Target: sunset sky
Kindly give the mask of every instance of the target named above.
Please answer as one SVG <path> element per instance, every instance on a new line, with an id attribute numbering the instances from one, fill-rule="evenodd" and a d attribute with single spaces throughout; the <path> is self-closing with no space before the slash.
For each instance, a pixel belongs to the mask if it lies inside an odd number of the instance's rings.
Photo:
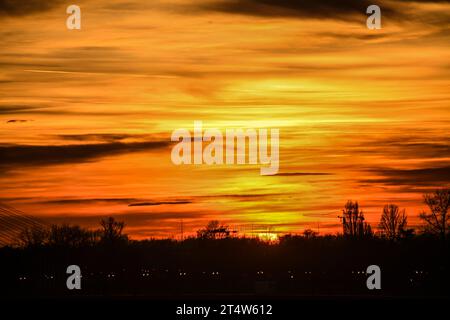
<path id="1" fill-rule="evenodd" d="M 417 216 L 424 208 L 422 193 L 450 185 L 450 1 L 282 0 L 159 0 L 22 1 L 0 0 L 0 201 L 51 223 L 69 223 L 95 228 L 102 217 L 112 215 L 125 222 L 132 238 L 161 237 L 179 237 L 181 220 L 187 236 L 214 218 L 244 233 L 269 231 L 276 233 L 301 232 L 306 228 L 320 229 L 321 233 L 340 231 L 338 215 L 347 200 L 358 200 L 370 223 L 376 228 L 384 204 L 394 203 L 407 210 L 412 227 L 418 223 Z M 209 128 L 278 128 L 280 132 L 280 170 L 276 176 L 260 176 L 259 165 L 210 166 L 174 165 L 171 161 L 171 132 L 179 127 L 191 130 L 196 119 Z M 372 4 L 380 5 L 382 12 L 382 30 L 369 30 L 366 26 L 366 7 Z M 81 30 L 68 30 L 66 9 L 71 3 L 81 6 Z"/>

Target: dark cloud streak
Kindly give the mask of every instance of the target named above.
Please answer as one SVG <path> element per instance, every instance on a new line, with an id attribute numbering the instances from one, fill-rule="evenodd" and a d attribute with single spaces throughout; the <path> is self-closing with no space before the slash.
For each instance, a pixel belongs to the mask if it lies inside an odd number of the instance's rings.
<path id="1" fill-rule="evenodd" d="M 330 173 L 312 172 L 287 172 L 285 173 L 279 173 L 272 176 L 322 176 L 333 175 Z"/>
<path id="2" fill-rule="evenodd" d="M 30 120 L 20 119 L 12 119 L 5 122 L 10 123 L 24 123 L 29 121 Z"/>
<path id="3" fill-rule="evenodd" d="M 450 3 L 450 0 L 402 0 L 380 1 L 375 2 L 368 0 L 215 0 L 195 6 L 197 9 L 203 11 L 216 12 L 274 18 L 300 18 L 327 19 L 353 21 L 365 21 L 366 17 L 366 9 L 371 5 L 375 4 L 381 7 L 383 17 L 411 19 L 411 11 L 407 9 L 408 3 Z M 448 19 L 447 13 L 443 13 L 436 17 L 436 11 L 431 14 L 426 14 L 422 17 L 422 13 L 414 14 L 418 19 L 431 24 L 440 24 Z"/>
<path id="4" fill-rule="evenodd" d="M 216 1 L 201 5 L 201 9 L 211 11 L 225 12 L 225 13 L 249 15 L 267 17 L 285 17 L 314 18 L 347 19 L 355 15 L 359 15 L 364 18 L 367 7 L 373 3 L 367 0 L 300 0 L 226 0 L 221 1 Z M 384 13 L 392 12 L 391 8 L 385 6 Z"/>
<path id="5" fill-rule="evenodd" d="M 62 0 L 0 0 L 0 16 L 24 16 L 36 13 L 43 12 L 50 10 L 62 3 Z"/>
<path id="6" fill-rule="evenodd" d="M 173 205 L 188 204 L 193 203 L 190 201 L 184 200 L 182 201 L 168 201 L 152 202 L 148 202 L 132 203 L 127 206 L 131 207 L 148 206 L 171 205 Z"/>
<path id="7" fill-rule="evenodd" d="M 379 183 L 394 186 L 404 185 L 419 186 L 425 186 L 442 187 L 450 184 L 450 165 L 445 166 L 424 168 L 410 169 L 379 168 L 370 170 L 369 172 L 374 173 L 380 176 L 380 178 L 368 179 L 359 180 L 362 183 Z"/>
<path id="8" fill-rule="evenodd" d="M 121 142 L 90 144 L 64 145 L 54 145 L 48 146 L 36 145 L 0 145 L 0 169 L 6 170 L 11 169 L 29 166 L 37 166 L 76 163 L 91 161 L 98 158 L 106 156 L 116 155 L 134 152 L 151 150 L 164 148 L 168 146 L 170 142 L 162 141 L 154 141 L 151 142 L 119 143 Z"/>

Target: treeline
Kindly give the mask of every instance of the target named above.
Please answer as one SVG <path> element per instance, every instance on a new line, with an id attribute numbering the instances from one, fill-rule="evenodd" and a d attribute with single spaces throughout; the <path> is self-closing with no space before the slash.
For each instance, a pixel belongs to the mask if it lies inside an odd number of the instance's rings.
<path id="1" fill-rule="evenodd" d="M 96 230 L 91 230 L 83 228 L 77 225 L 53 225 L 48 228 L 37 226 L 25 229 L 19 234 L 16 245 L 25 248 L 35 248 L 43 246 L 56 247 L 89 247 L 97 245 L 106 245 L 111 246 L 128 244 L 129 239 L 128 235 L 122 233 L 126 223 L 117 221 L 112 217 L 100 220 L 100 228 Z"/>
<path id="2" fill-rule="evenodd" d="M 388 204 L 384 206 L 378 226 L 378 232 L 374 232 L 374 228 L 365 221 L 364 213 L 359 206 L 358 202 L 348 201 L 345 205 L 340 218 L 342 225 L 342 237 L 353 239 L 362 239 L 379 238 L 394 241 L 411 238 L 419 235 L 437 238 L 446 241 L 450 230 L 449 225 L 450 221 L 448 212 L 450 207 L 450 189 L 439 189 L 433 193 L 424 195 L 424 201 L 429 208 L 428 212 L 421 212 L 420 217 L 423 223 L 421 227 L 417 230 L 408 227 L 408 217 L 405 211 L 394 204 Z M 86 247 L 98 245 L 124 245 L 130 242 L 128 235 L 123 234 L 125 223 L 117 221 L 112 217 L 100 221 L 100 228 L 96 230 L 89 230 L 76 225 L 53 225 L 48 228 L 39 227 L 27 228 L 20 233 L 16 245 L 30 248 L 42 246 L 77 247 Z M 228 238 L 236 234 L 227 226 L 215 220 L 209 222 L 204 228 L 197 231 L 197 238 L 204 240 L 214 240 Z M 302 236 L 308 239 L 319 237 L 317 233 L 310 229 L 305 229 Z"/>
<path id="3" fill-rule="evenodd" d="M 437 237 L 444 241 L 448 238 L 449 228 L 449 217 L 448 213 L 450 205 L 450 189 L 439 189 L 432 193 L 424 195 L 424 201 L 430 211 L 422 212 L 419 216 L 423 223 L 418 231 L 408 227 L 408 218 L 405 209 L 400 209 L 396 204 L 388 204 L 384 206 L 378 228 L 379 228 L 378 236 L 394 241 L 399 239 L 412 237 L 419 231 L 419 233 Z M 375 236 L 372 227 L 365 220 L 364 215 L 357 202 L 348 201 L 343 210 L 341 218 L 344 236 L 352 238 L 358 238 L 371 237 Z"/>
<path id="4" fill-rule="evenodd" d="M 417 230 L 408 227 L 408 217 L 405 209 L 400 209 L 396 204 L 388 204 L 384 206 L 378 227 L 378 232 L 374 232 L 373 227 L 365 221 L 364 213 L 360 208 L 358 202 L 348 201 L 345 205 L 340 217 L 342 225 L 342 234 L 345 238 L 356 239 L 368 239 L 376 237 L 393 241 L 404 239 L 411 238 L 419 234 L 431 237 L 435 237 L 445 241 L 448 236 L 450 230 L 449 225 L 450 220 L 448 212 L 450 207 L 450 189 L 438 189 L 433 193 L 424 195 L 424 202 L 429 207 L 429 212 L 422 212 L 419 216 L 423 223 L 421 227 Z M 221 239 L 229 237 L 232 233 L 229 227 L 221 224 L 217 221 L 211 221 L 205 228 L 197 231 L 197 237 L 201 239 Z M 318 236 L 318 233 L 309 228 L 303 231 L 303 237 L 310 239 Z"/>

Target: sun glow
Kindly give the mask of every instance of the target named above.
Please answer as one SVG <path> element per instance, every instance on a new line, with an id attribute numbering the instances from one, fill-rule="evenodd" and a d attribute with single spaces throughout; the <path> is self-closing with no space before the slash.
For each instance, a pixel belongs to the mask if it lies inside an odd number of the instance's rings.
<path id="1" fill-rule="evenodd" d="M 258 238 L 261 240 L 265 242 L 273 243 L 277 243 L 279 240 L 278 234 L 269 232 L 267 233 L 258 233 Z"/>

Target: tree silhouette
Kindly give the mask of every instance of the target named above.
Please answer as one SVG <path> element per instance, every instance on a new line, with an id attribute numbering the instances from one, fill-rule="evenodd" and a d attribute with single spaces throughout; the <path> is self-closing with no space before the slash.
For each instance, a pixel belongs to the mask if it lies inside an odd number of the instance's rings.
<path id="1" fill-rule="evenodd" d="M 319 234 L 316 232 L 311 229 L 305 229 L 302 234 L 306 239 L 310 239 L 314 238 Z"/>
<path id="2" fill-rule="evenodd" d="M 66 224 L 60 225 L 53 225 L 49 228 L 45 228 L 37 226 L 25 229 L 18 235 L 18 244 L 22 247 L 35 247 L 44 246 L 68 248 L 91 247 L 100 243 L 107 244 L 115 244 L 128 241 L 128 236 L 123 234 L 122 233 L 125 226 L 124 222 L 117 222 L 114 218 L 111 217 L 100 221 L 101 229 L 93 231 L 76 225 L 71 226 Z"/>
<path id="3" fill-rule="evenodd" d="M 363 213 L 359 208 L 358 202 L 348 201 L 345 206 L 343 210 L 343 215 L 344 216 L 340 217 L 343 225 L 343 232 L 344 236 L 351 238 L 367 237 L 373 235 L 370 225 L 364 221 L 365 219 Z"/>
<path id="4" fill-rule="evenodd" d="M 114 244 L 122 242 L 126 242 L 128 240 L 128 236 L 121 234 L 125 226 L 125 223 L 116 221 L 113 217 L 109 217 L 109 218 L 100 220 L 100 224 L 102 229 L 100 231 L 101 242 L 108 244 Z"/>
<path id="5" fill-rule="evenodd" d="M 49 234 L 49 230 L 46 228 L 36 226 L 32 226 L 34 227 L 27 228 L 22 231 L 18 236 L 18 241 L 20 246 L 29 248 L 38 247 L 44 245 L 48 243 Z"/>
<path id="6" fill-rule="evenodd" d="M 398 206 L 394 204 L 389 204 L 384 206 L 383 211 L 380 222 L 380 228 L 386 237 L 391 240 L 396 240 L 402 236 L 404 236 L 406 232 L 407 221 L 407 217 L 404 209 L 400 210 Z"/>
<path id="7" fill-rule="evenodd" d="M 67 247 L 78 247 L 89 246 L 93 245 L 98 242 L 98 238 L 99 232 L 84 229 L 79 226 L 62 225 L 60 226 L 56 225 L 52 225 L 49 234 L 48 244 L 52 246 Z"/>
<path id="8" fill-rule="evenodd" d="M 445 241 L 447 235 L 449 231 L 449 217 L 448 212 L 450 205 L 450 191 L 449 187 L 444 189 L 438 189 L 433 194 L 424 194 L 424 201 L 430 209 L 430 213 L 422 212 L 419 217 L 426 222 L 425 231 L 432 234 L 437 235 Z"/>
<path id="9" fill-rule="evenodd" d="M 230 231 L 228 226 L 221 225 L 219 221 L 215 220 L 211 220 L 204 229 L 201 229 L 197 231 L 197 237 L 201 239 L 219 239 L 228 238 L 230 234 L 231 231 Z"/>

